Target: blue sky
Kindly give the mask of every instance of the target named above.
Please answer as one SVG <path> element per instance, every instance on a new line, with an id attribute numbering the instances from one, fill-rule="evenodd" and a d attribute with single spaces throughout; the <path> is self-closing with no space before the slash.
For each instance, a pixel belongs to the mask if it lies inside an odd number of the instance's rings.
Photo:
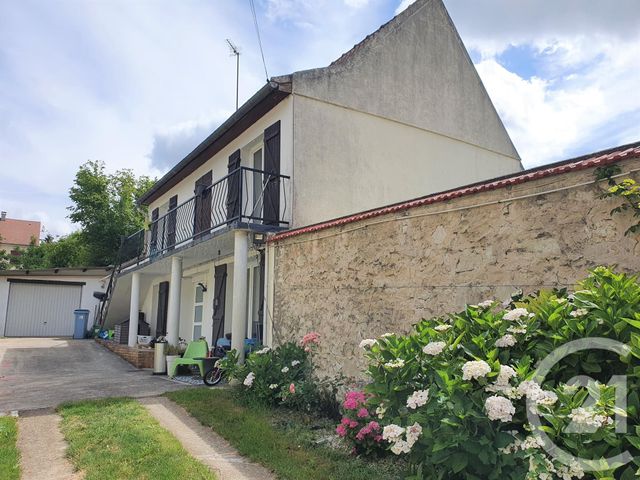
<path id="1" fill-rule="evenodd" d="M 78 166 L 89 159 L 104 160 L 110 170 L 130 167 L 137 173 L 160 176 L 234 111 L 235 64 L 224 41 L 229 37 L 242 49 L 240 93 L 241 102 L 251 96 L 265 81 L 248 0 L 55 0 L 0 0 L 0 209 L 8 211 L 11 218 L 40 219 L 49 233 L 66 234 L 75 228 L 67 219 L 68 191 Z M 527 168 L 640 139 L 640 7 L 636 0 L 604 2 L 597 0 L 443 0 Z M 326 65 L 411 2 L 407 0 L 255 0 L 270 76 Z"/>

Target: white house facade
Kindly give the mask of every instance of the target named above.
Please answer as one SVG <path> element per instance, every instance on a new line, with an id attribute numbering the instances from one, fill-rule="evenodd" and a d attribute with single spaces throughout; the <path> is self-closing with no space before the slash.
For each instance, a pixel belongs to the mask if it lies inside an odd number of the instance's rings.
<path id="1" fill-rule="evenodd" d="M 143 312 L 153 334 L 167 336 L 170 343 L 204 337 L 211 343 L 230 333 L 232 347 L 242 353 L 245 338 L 263 344 L 271 344 L 273 295 L 273 253 L 264 244 L 268 235 L 480 181 L 522 170 L 519 158 L 441 1 L 419 0 L 328 67 L 273 78 L 203 142 L 154 185 L 140 201 L 149 208 L 149 227 L 124 240 L 121 263 L 105 322 L 112 325 Z M 130 329 L 129 345 L 135 345 L 135 329 Z"/>

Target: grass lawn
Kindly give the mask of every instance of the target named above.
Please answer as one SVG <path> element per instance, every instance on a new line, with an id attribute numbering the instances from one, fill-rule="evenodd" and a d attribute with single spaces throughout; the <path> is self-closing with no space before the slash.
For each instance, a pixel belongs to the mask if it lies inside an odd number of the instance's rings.
<path id="1" fill-rule="evenodd" d="M 17 419 L 12 417 L 0 417 L 0 479 L 7 480 L 18 480 L 20 476 L 19 461 L 19 453 L 16 446 L 17 436 Z"/>
<path id="2" fill-rule="evenodd" d="M 165 394 L 171 399 L 185 408 L 197 419 L 228 440 L 240 453 L 274 471 L 280 479 L 294 480 L 301 479 L 371 480 L 380 479 L 391 480 L 403 477 L 400 467 L 392 461 L 366 462 L 351 455 L 347 452 L 318 443 L 319 431 L 331 440 L 335 422 L 283 410 L 240 406 L 230 390 L 214 389 L 188 389 Z"/>
<path id="3" fill-rule="evenodd" d="M 68 456 L 77 469 L 84 471 L 86 480 L 140 479 L 169 480 L 215 479 L 215 475 L 205 466 L 190 456 L 173 436 L 159 425 L 156 421 L 137 401 L 130 399 L 105 399 L 107 400 L 88 401 L 64 405 L 57 409 L 63 419 L 61 429 L 69 445 Z"/>

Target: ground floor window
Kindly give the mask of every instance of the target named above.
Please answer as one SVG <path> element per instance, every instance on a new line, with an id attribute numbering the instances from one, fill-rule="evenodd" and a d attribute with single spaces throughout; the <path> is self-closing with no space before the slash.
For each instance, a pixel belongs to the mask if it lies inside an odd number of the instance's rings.
<path id="1" fill-rule="evenodd" d="M 203 288 L 201 284 L 197 284 L 195 289 L 194 308 L 193 331 L 193 340 L 198 340 L 202 335 L 202 322 L 203 318 L 204 298 L 204 293 Z"/>

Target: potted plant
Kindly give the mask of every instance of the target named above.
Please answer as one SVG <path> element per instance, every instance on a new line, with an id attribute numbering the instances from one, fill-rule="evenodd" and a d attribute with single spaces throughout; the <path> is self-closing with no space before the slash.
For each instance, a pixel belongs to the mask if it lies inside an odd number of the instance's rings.
<path id="1" fill-rule="evenodd" d="M 181 357 L 183 351 L 181 347 L 170 344 L 168 344 L 166 350 L 167 374 L 170 375 L 174 360 Z"/>

